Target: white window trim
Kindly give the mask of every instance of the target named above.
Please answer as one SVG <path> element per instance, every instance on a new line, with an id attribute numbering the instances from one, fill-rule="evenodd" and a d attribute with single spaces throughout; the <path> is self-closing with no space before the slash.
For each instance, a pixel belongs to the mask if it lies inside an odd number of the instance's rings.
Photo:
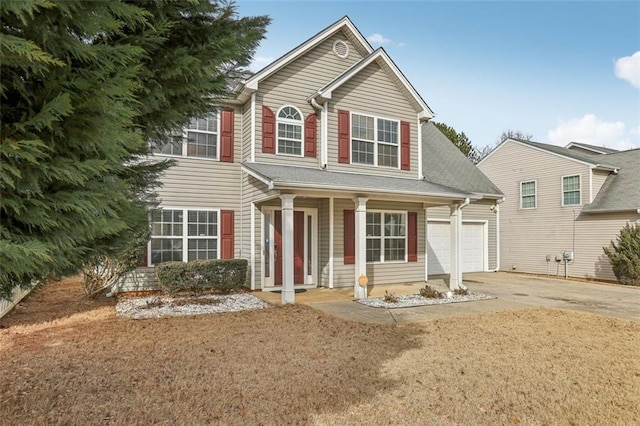
<path id="1" fill-rule="evenodd" d="M 520 184 L 520 209 L 525 210 L 530 210 L 535 209 L 538 207 L 537 202 L 537 180 L 529 180 L 525 181 L 521 181 Z M 532 207 L 524 207 L 523 204 L 523 193 L 522 189 L 523 185 L 528 183 L 534 183 L 534 191 L 533 195 L 534 199 L 534 206 Z M 528 195 L 526 196 L 530 196 L 532 195 Z"/>
<path id="2" fill-rule="evenodd" d="M 582 179 L 581 174 L 573 174 L 569 175 L 566 175 L 561 177 L 561 206 L 564 207 L 571 207 L 578 206 L 582 205 Z M 564 186 L 564 178 L 571 177 L 576 177 L 576 175 L 579 179 L 579 202 L 576 204 L 565 204 L 564 201 L 564 196 L 565 192 L 574 192 L 572 191 L 565 191 Z"/>
<path id="3" fill-rule="evenodd" d="M 182 129 L 181 135 L 182 139 L 181 146 L 182 144 L 182 152 L 180 155 L 176 154 L 168 154 L 156 152 L 151 153 L 155 156 L 177 158 L 184 158 L 201 160 L 210 161 L 220 161 L 220 149 L 221 137 L 220 133 L 221 121 L 221 115 L 219 110 L 216 114 L 217 119 L 216 122 L 216 158 L 203 157 L 197 156 L 191 156 L 187 155 L 188 149 L 188 133 L 189 129 L 188 126 Z M 210 134 L 214 134 L 214 132 L 206 131 L 197 131 L 203 133 Z"/>
<path id="4" fill-rule="evenodd" d="M 152 266 L 156 266 L 152 261 L 151 239 L 176 239 L 181 238 L 183 243 L 182 252 L 182 258 L 185 263 L 188 261 L 188 239 L 207 239 L 216 238 L 216 251 L 218 255 L 217 259 L 221 259 L 221 233 L 221 208 L 191 207 L 183 207 L 161 206 L 160 205 L 159 210 L 181 210 L 183 213 L 183 217 L 182 236 L 151 236 L 147 244 L 147 265 Z M 188 211 L 209 211 L 217 212 L 217 237 L 205 236 L 188 236 Z"/>
<path id="5" fill-rule="evenodd" d="M 399 170 L 401 167 L 401 144 L 402 132 L 400 120 L 386 117 L 377 116 L 369 113 L 365 113 L 354 111 L 350 111 L 350 120 L 349 124 L 350 142 L 349 146 L 350 164 L 368 167 L 380 167 L 386 169 L 395 169 Z M 374 140 L 369 140 L 357 138 L 354 138 L 352 129 L 353 123 L 353 116 L 355 115 L 370 117 L 374 119 Z M 353 161 L 353 139 L 363 140 L 361 141 L 369 142 L 374 144 L 374 164 L 359 163 Z M 378 129 L 378 119 L 389 121 L 396 122 L 398 127 L 398 143 L 394 145 L 386 142 L 377 141 Z M 391 146 L 396 146 L 398 149 L 397 162 L 397 166 L 378 166 L 378 148 L 379 144 Z"/>
<path id="6" fill-rule="evenodd" d="M 381 220 L 381 233 L 380 237 L 369 237 L 365 235 L 365 239 L 381 239 L 381 257 L 380 255 L 381 260 L 377 261 L 367 261 L 366 264 L 395 264 L 408 263 L 408 211 L 400 210 L 389 210 L 367 209 L 366 213 L 379 213 L 382 215 Z M 385 245 L 384 243 L 387 238 L 392 239 L 400 239 L 400 237 L 385 237 L 384 232 L 384 214 L 401 214 L 404 216 L 405 226 L 405 236 L 403 237 L 405 241 L 405 255 L 404 260 L 397 260 L 389 261 L 385 260 L 384 255 Z"/>
<path id="7" fill-rule="evenodd" d="M 287 104 L 279 108 L 276 113 L 276 149 L 275 151 L 276 155 L 286 156 L 299 158 L 304 157 L 304 116 L 301 110 L 291 104 Z M 289 124 L 294 125 L 299 125 L 301 128 L 300 151 L 300 155 L 284 153 L 279 153 L 279 143 L 280 139 L 279 132 L 279 123 Z M 291 119 L 280 118 L 279 115 L 282 110 L 287 107 L 295 109 L 300 115 L 301 119 L 300 121 L 295 120 Z M 288 138 L 282 138 L 290 141 L 297 142 L 296 140 Z"/>

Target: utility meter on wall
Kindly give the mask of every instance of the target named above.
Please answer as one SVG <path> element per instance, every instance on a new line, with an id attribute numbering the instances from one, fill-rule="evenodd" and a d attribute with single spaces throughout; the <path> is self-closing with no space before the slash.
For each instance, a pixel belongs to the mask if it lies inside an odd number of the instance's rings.
<path id="1" fill-rule="evenodd" d="M 564 251 L 563 254 L 563 258 L 567 261 L 573 261 L 574 259 L 574 255 L 573 251 Z"/>

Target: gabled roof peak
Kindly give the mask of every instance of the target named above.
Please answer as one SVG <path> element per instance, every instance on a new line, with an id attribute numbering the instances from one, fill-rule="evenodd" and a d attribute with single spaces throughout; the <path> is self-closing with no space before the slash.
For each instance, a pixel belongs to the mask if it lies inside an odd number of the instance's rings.
<path id="1" fill-rule="evenodd" d="M 364 55 L 368 55 L 373 52 L 373 48 L 352 22 L 349 17 L 345 15 L 340 19 L 297 46 L 279 58 L 269 64 L 245 81 L 238 89 L 238 97 L 247 96 L 258 89 L 259 82 L 273 74 L 295 59 L 314 48 L 328 38 L 340 31 L 346 31 L 355 48 L 360 50 Z"/>

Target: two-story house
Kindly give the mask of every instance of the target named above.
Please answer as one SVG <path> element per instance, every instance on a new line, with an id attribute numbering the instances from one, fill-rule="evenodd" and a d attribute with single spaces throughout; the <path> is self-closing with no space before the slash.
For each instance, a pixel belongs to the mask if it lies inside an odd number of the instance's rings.
<path id="1" fill-rule="evenodd" d="M 479 168 L 504 192 L 506 199 L 500 206 L 500 265 L 503 270 L 565 276 L 563 253 L 568 252 L 567 276 L 607 280 L 616 280 L 609 262 L 603 251 L 627 223 L 640 223 L 640 149 L 621 151 L 574 142 L 565 147 L 508 138 L 479 163 Z"/>
<path id="2" fill-rule="evenodd" d="M 502 198 L 500 191 L 429 122 L 434 113 L 382 48 L 374 50 L 349 19 L 345 16 L 242 82 L 218 112 L 192 121 L 186 130 L 184 143 L 160 147 L 154 155 L 175 157 L 177 164 L 166 172 L 159 194 L 161 210 L 154 216 L 146 262 L 149 267 L 165 261 L 225 258 L 248 259 L 250 289 L 282 290 L 284 302 L 293 302 L 295 288 L 353 286 L 355 298 L 366 297 L 367 285 L 422 282 L 434 274 L 450 274 L 450 287 L 461 286 L 462 272 L 497 268 L 496 201 Z"/>

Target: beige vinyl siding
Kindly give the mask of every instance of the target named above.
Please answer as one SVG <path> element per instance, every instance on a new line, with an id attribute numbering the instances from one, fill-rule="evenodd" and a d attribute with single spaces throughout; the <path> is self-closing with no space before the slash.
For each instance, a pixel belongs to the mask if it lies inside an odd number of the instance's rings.
<path id="1" fill-rule="evenodd" d="M 239 160 L 240 162 L 245 161 L 249 161 L 251 157 L 251 100 L 250 100 L 244 104 L 242 108 L 241 124 L 241 133 L 240 144 L 239 146 L 237 140 L 235 143 L 236 147 L 240 146 L 240 153 Z"/>
<path id="2" fill-rule="evenodd" d="M 367 204 L 367 210 L 374 210 L 413 211 L 418 213 L 418 262 L 382 263 L 367 263 L 367 275 L 369 279 L 369 285 L 395 284 L 404 283 L 424 282 L 425 260 L 425 228 L 424 211 L 421 204 L 389 202 L 370 200 Z M 355 206 L 353 200 L 341 199 L 334 199 L 334 287 L 349 287 L 354 285 L 355 277 L 355 268 L 353 264 L 344 265 L 344 210 L 354 210 Z"/>
<path id="3" fill-rule="evenodd" d="M 473 203 L 462 209 L 462 217 L 463 223 L 469 221 L 487 221 L 488 270 L 495 270 L 497 267 L 497 227 L 496 229 L 497 220 L 496 213 L 492 212 L 490 207 L 495 204 L 495 200 L 489 202 Z M 427 208 L 427 221 L 434 219 L 450 220 L 450 210 L 448 206 L 442 206 L 440 207 Z"/>
<path id="4" fill-rule="evenodd" d="M 262 214 L 258 205 L 254 207 L 254 217 L 255 221 L 254 225 L 255 237 L 254 241 L 251 240 L 251 203 L 256 202 L 269 196 L 276 195 L 274 191 L 268 189 L 267 185 L 244 172 L 242 174 L 242 194 L 243 198 L 242 211 L 242 225 L 241 240 L 241 258 L 248 260 L 250 269 L 249 274 L 255 273 L 255 284 L 257 289 L 261 288 L 262 231 Z M 251 260 L 251 245 L 254 245 L 255 257 Z M 247 284 L 250 285 L 250 279 Z"/>
<path id="5" fill-rule="evenodd" d="M 614 220 L 609 223 L 604 217 L 613 217 L 609 215 L 599 216 L 581 214 L 583 205 L 562 206 L 562 176 L 581 175 L 581 200 L 588 203 L 590 166 L 512 142 L 507 142 L 480 165 L 480 169 L 505 193 L 506 199 L 500 206 L 501 269 L 532 273 L 546 274 L 548 265 L 550 274 L 556 275 L 555 256 L 561 256 L 564 251 L 574 251 L 575 261 L 569 265 L 569 276 L 611 279 L 611 275 L 601 260 L 602 246 L 616 235 L 617 230 L 624 225 L 623 220 Z M 537 208 L 524 210 L 519 208 L 519 181 L 537 180 Z M 551 262 L 547 265 L 546 256 L 551 256 Z M 603 235 L 610 231 L 608 238 Z M 559 272 L 563 274 L 561 266 Z"/>
<path id="6" fill-rule="evenodd" d="M 317 137 L 318 145 L 316 158 L 279 155 L 262 153 L 262 105 L 267 105 L 276 115 L 279 108 L 286 105 L 292 105 L 299 109 L 305 118 L 315 112 L 306 99 L 329 82 L 359 61 L 362 57 L 343 33 L 340 32 L 322 43 L 261 82 L 259 84 L 256 109 L 256 162 L 289 163 L 310 166 L 318 166 L 320 162 L 320 121 L 318 121 Z M 349 46 L 349 56 L 345 59 L 338 58 L 332 51 L 333 43 L 337 40 L 343 40 Z"/>
<path id="7" fill-rule="evenodd" d="M 574 262 L 570 263 L 568 269 L 570 276 L 576 276 L 609 280 L 617 280 L 607 257 L 604 253 L 603 247 L 609 247 L 611 240 L 615 240 L 620 231 L 627 223 L 640 224 L 640 215 L 634 212 L 626 213 L 582 214 L 576 222 L 576 246 L 574 256 Z M 561 266 L 560 270 L 563 275 L 563 267 Z"/>
<path id="8" fill-rule="evenodd" d="M 593 169 L 592 172 L 592 199 L 588 202 L 592 202 L 595 198 L 609 175 L 612 173 L 608 171 L 598 170 Z"/>
<path id="9" fill-rule="evenodd" d="M 401 177 L 416 177 L 418 164 L 418 148 L 417 113 L 405 96 L 403 91 L 377 63 L 372 63 L 338 89 L 334 91 L 332 100 L 329 101 L 328 122 L 328 169 L 336 171 L 350 171 L 362 173 Z M 410 171 L 400 170 L 400 168 L 377 167 L 357 164 L 342 164 L 338 162 L 338 126 L 337 122 L 338 110 L 347 110 L 353 113 L 357 113 L 401 121 L 406 121 L 410 123 L 411 144 L 411 155 Z M 400 159 L 400 134 L 398 140 L 398 155 Z"/>

